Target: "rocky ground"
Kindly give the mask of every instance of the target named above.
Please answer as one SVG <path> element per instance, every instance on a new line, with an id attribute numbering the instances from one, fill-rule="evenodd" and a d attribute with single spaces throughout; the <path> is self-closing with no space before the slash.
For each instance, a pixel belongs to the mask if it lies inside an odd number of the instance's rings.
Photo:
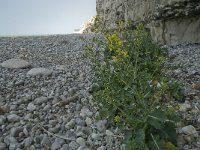
<path id="1" fill-rule="evenodd" d="M 176 46 L 168 47 L 169 55 L 169 60 L 167 64 L 171 67 L 170 68 L 167 73 L 169 75 L 179 81 L 183 83 L 183 92 L 185 97 L 184 98 L 181 103 L 176 102 L 176 105 L 180 106 L 179 107 L 179 113 L 181 114 L 182 118 L 182 123 L 177 130 L 179 134 L 178 142 L 180 150 L 200 150 L 200 140 L 199 136 L 200 128 L 200 45 L 198 44 L 189 44 L 185 45 L 180 45 Z M 174 102 L 171 103 L 175 104 Z"/>
<path id="2" fill-rule="evenodd" d="M 98 120 L 98 109 L 94 104 L 92 97 L 89 93 L 89 90 L 92 85 L 93 75 L 90 68 L 88 60 L 82 57 L 84 50 L 84 45 L 95 35 L 77 35 L 67 35 L 36 37 L 0 38 L 0 136 L 0 150 L 19 150 L 23 149 L 28 150 L 114 150 L 124 150 L 125 146 L 122 142 L 123 136 L 117 128 L 110 127 L 107 120 Z M 184 81 L 185 85 L 184 89 L 185 99 L 185 103 L 176 103 L 180 107 L 179 111 L 182 115 L 184 124 L 177 129 L 179 133 L 179 148 L 185 150 L 200 150 L 199 128 L 200 122 L 200 56 L 200 45 L 184 45 L 184 46 L 169 47 L 169 54 L 170 60 L 167 64 L 175 68 L 168 71 L 168 74 L 180 80 Z"/>
<path id="3" fill-rule="evenodd" d="M 98 114 L 98 109 L 93 106 L 92 97 L 88 92 L 91 85 L 93 77 L 87 60 L 82 57 L 85 43 L 92 38 L 92 35 L 68 35 L 66 36 L 32 37 L 4 38 L 0 38 L 0 63 L 2 63 L 0 69 L 0 126 L 0 150 L 18 150 L 22 149 L 53 150 L 91 150 L 96 149 L 100 150 L 113 149 L 123 149 L 124 145 L 121 142 L 123 137 L 117 129 L 111 128 L 107 128 L 107 120 L 97 120 Z M 26 60 L 26 62 L 16 59 L 12 58 L 18 58 Z"/>

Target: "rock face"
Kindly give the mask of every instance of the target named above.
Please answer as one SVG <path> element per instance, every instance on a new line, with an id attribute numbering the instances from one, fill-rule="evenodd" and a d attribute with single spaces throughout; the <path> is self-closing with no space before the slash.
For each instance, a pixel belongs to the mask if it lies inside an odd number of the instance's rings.
<path id="1" fill-rule="evenodd" d="M 200 1 L 194 0 L 153 0 L 149 1 L 145 0 L 117 0 L 113 2 L 112 0 L 97 0 L 97 15 L 99 15 L 107 27 L 111 29 L 116 28 L 118 20 L 125 22 L 126 27 L 130 26 L 131 27 L 136 25 L 139 23 L 145 23 L 146 27 L 150 30 L 153 39 L 163 44 L 167 44 L 171 45 L 185 43 L 200 43 Z"/>

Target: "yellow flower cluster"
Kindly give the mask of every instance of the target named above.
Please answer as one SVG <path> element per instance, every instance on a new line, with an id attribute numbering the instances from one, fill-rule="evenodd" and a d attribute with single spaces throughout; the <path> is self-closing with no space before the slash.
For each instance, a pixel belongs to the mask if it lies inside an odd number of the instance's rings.
<path id="1" fill-rule="evenodd" d="M 129 57 L 128 56 L 127 50 L 126 52 L 123 45 L 123 43 L 120 38 L 117 32 L 116 31 L 111 34 L 112 35 L 106 36 L 106 38 L 108 46 L 108 51 L 113 55 L 112 58 L 113 60 L 118 61 L 122 59 L 123 58 Z"/>

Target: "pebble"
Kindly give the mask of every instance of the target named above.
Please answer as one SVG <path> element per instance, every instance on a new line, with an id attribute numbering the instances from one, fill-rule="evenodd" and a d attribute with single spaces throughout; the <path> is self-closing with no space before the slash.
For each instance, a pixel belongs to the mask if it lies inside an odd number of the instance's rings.
<path id="1" fill-rule="evenodd" d="M 104 132 L 106 130 L 106 126 L 105 125 L 107 124 L 107 120 L 101 120 L 97 122 L 96 125 L 98 131 L 100 132 Z"/>
<path id="2" fill-rule="evenodd" d="M 69 145 L 68 144 L 64 144 L 60 150 L 69 150 Z"/>
<path id="3" fill-rule="evenodd" d="M 17 122 L 21 119 L 20 118 L 19 116 L 15 114 L 10 114 L 12 115 L 8 115 L 7 118 L 8 122 Z"/>
<path id="4" fill-rule="evenodd" d="M 34 100 L 35 104 L 42 104 L 47 102 L 48 100 L 48 98 L 43 96 L 41 97 L 39 97 Z"/>
<path id="5" fill-rule="evenodd" d="M 24 143 L 25 148 L 29 148 L 31 145 L 33 141 L 33 138 L 31 137 L 26 137 L 28 138 L 24 139 L 23 143 Z"/>
<path id="6" fill-rule="evenodd" d="M 6 150 L 7 145 L 4 143 L 0 142 L 0 150 Z"/>
<path id="7" fill-rule="evenodd" d="M 30 71 L 28 71 L 27 75 L 30 76 L 36 76 L 40 75 L 47 76 L 51 75 L 53 71 L 46 68 L 35 68 L 31 69 Z"/>
<path id="8" fill-rule="evenodd" d="M 76 118 L 75 121 L 77 125 L 81 126 L 85 126 L 85 124 L 86 124 L 84 120 L 80 118 Z"/>
<path id="9" fill-rule="evenodd" d="M 43 145 L 51 145 L 51 142 L 48 136 L 46 135 L 44 135 L 42 140 L 41 143 Z"/>
<path id="10" fill-rule="evenodd" d="M 92 135 L 91 136 L 94 141 L 100 140 L 102 137 L 101 135 L 96 133 L 92 133 Z"/>
<path id="11" fill-rule="evenodd" d="M 191 109 L 191 105 L 187 102 L 183 103 L 185 104 L 180 104 L 180 106 L 179 111 L 184 112 L 189 111 L 187 110 Z"/>
<path id="12" fill-rule="evenodd" d="M 5 123 L 6 119 L 6 117 L 2 115 L 0 115 L 0 125 L 3 125 Z"/>
<path id="13" fill-rule="evenodd" d="M 191 125 L 190 125 L 183 127 L 181 130 L 183 133 L 189 136 L 197 138 L 198 137 L 198 133 L 195 128 Z"/>
<path id="14" fill-rule="evenodd" d="M 10 135 L 13 137 L 18 137 L 20 132 L 23 132 L 23 127 L 13 127 L 10 132 Z"/>
<path id="15" fill-rule="evenodd" d="M 32 111 L 36 110 L 36 107 L 33 103 L 29 103 L 27 107 L 27 110 Z"/>
<path id="16" fill-rule="evenodd" d="M 85 146 L 85 142 L 86 142 L 84 138 L 80 137 L 76 139 L 76 142 L 81 146 Z"/>
<path id="17" fill-rule="evenodd" d="M 92 124 L 92 120 L 88 117 L 86 117 L 85 121 L 87 126 L 90 126 Z"/>
<path id="18" fill-rule="evenodd" d="M 97 150 L 106 150 L 106 147 L 104 146 L 100 146 L 102 147 L 97 148 Z"/>
<path id="19" fill-rule="evenodd" d="M 73 141 L 69 143 L 69 148 L 71 148 L 73 150 L 77 150 L 79 148 L 79 144 L 77 142 Z"/>
<path id="20" fill-rule="evenodd" d="M 57 150 L 61 148 L 61 144 L 60 143 L 55 141 L 51 146 L 51 150 Z"/>
<path id="21" fill-rule="evenodd" d="M 106 135 L 111 136 L 113 136 L 115 134 L 109 130 L 106 130 Z"/>
<path id="22" fill-rule="evenodd" d="M 65 126 L 66 129 L 69 129 L 74 128 L 75 124 L 75 120 L 73 119 L 69 121 Z"/>
<path id="23" fill-rule="evenodd" d="M 49 104 L 48 104 L 42 109 L 45 111 L 49 111 L 51 109 L 51 105 Z"/>

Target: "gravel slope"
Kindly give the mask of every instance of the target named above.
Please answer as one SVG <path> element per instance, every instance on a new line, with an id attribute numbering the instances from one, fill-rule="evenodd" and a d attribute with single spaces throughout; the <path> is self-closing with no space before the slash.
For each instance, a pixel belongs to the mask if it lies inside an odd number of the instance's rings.
<path id="1" fill-rule="evenodd" d="M 93 106 L 92 98 L 88 93 L 93 77 L 88 61 L 82 57 L 84 46 L 94 35 L 77 35 L 73 35 L 34 37 L 0 38 L 0 63 L 12 58 L 22 58 L 30 63 L 31 68 L 21 69 L 9 69 L 0 67 L 0 108 L 3 110 L 0 110 L 0 150 L 31 149 L 45 150 L 50 149 L 54 150 L 58 149 L 65 150 L 78 150 L 96 149 L 100 150 L 109 149 L 124 149 L 121 143 L 122 137 L 118 129 L 107 129 L 107 120 L 101 120 L 97 121 L 98 109 Z M 28 76 L 27 73 L 30 69 L 36 67 L 43 67 L 47 69 L 54 70 L 50 76 Z"/>

